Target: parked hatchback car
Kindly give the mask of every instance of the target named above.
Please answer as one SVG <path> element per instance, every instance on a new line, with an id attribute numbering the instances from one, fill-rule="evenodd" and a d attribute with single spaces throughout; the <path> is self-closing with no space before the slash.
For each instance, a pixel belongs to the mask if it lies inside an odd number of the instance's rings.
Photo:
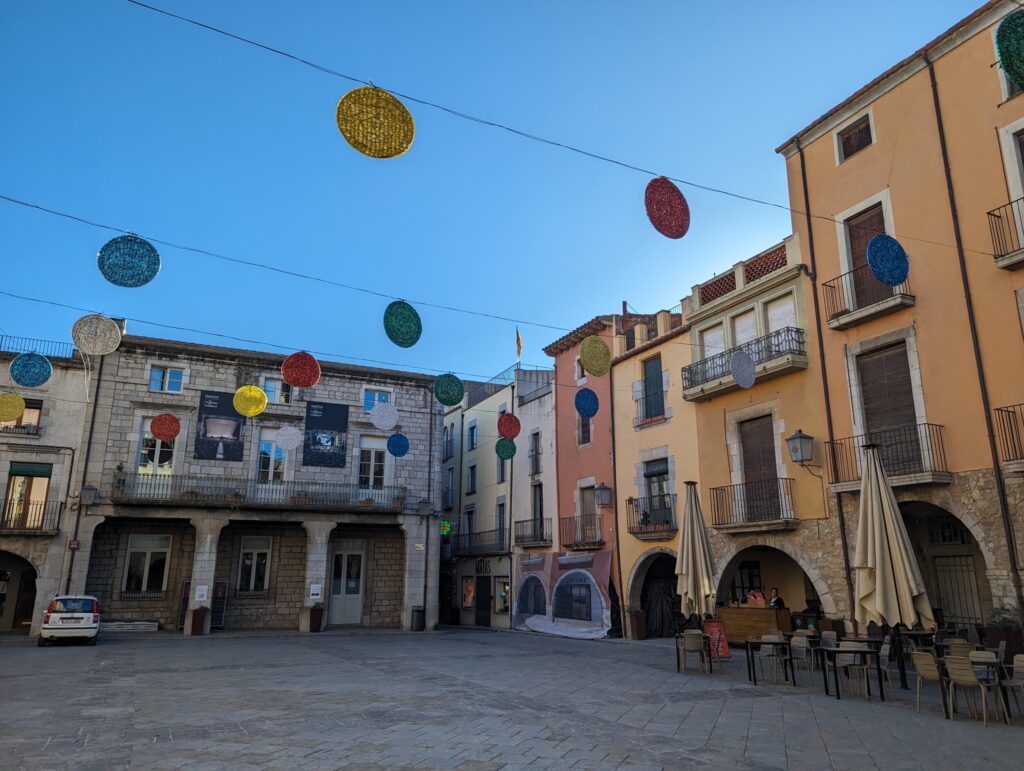
<path id="1" fill-rule="evenodd" d="M 90 645 L 95 645 L 99 634 L 100 622 L 99 605 L 96 597 L 87 595 L 58 595 L 52 599 L 45 613 L 37 644 L 41 647 L 52 641 L 65 638 L 76 638 Z"/>

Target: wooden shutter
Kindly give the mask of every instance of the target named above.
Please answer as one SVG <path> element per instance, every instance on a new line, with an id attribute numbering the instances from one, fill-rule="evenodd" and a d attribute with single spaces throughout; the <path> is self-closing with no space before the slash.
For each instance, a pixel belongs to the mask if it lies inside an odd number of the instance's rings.
<path id="1" fill-rule="evenodd" d="M 660 354 L 643 361 L 645 407 L 643 418 L 650 419 L 662 416 L 664 412 L 662 365 Z"/>
<path id="2" fill-rule="evenodd" d="M 857 356 L 857 361 L 866 428 L 869 433 L 904 425 L 916 424 L 916 412 L 914 404 L 905 342 L 895 345 Z"/>
<path id="3" fill-rule="evenodd" d="M 739 423 L 745 485 L 738 499 L 746 521 L 763 521 L 781 518 L 781 507 L 775 449 L 773 419 L 770 414 Z"/>
<path id="4" fill-rule="evenodd" d="M 872 143 L 871 129 L 869 116 L 865 116 L 839 133 L 840 139 L 842 156 L 844 160 Z"/>
<path id="5" fill-rule="evenodd" d="M 734 317 L 733 322 L 734 345 L 739 346 L 756 338 L 757 334 L 756 312 L 752 310 Z"/>
<path id="6" fill-rule="evenodd" d="M 867 253 L 868 244 L 875 235 L 886 232 L 882 205 L 878 204 L 848 219 L 846 225 L 848 233 L 853 274 L 852 283 L 853 296 L 849 298 L 850 310 L 866 307 L 891 297 L 895 290 L 878 280 L 868 266 Z"/>
<path id="7" fill-rule="evenodd" d="M 768 329 L 770 333 L 784 328 L 797 326 L 796 311 L 793 297 L 791 294 L 771 301 L 766 305 Z"/>

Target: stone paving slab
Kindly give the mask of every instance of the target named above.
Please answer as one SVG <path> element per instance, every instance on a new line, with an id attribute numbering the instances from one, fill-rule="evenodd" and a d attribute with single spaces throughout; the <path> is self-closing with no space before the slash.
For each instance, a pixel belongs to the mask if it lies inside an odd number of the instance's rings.
<path id="1" fill-rule="evenodd" d="M 195 639 L 169 635 L 107 637 L 97 647 L 4 645 L 0 660 L 0 767 L 49 768 L 233 768 L 672 769 L 693 767 L 827 769 L 1019 768 L 1024 741 L 1024 717 L 985 728 L 967 717 L 943 721 L 934 687 L 920 715 L 906 693 L 887 688 L 888 702 L 825 698 L 818 673 L 799 673 L 801 686 L 748 684 L 742 657 L 711 676 L 676 673 L 671 642 L 579 641 L 533 635 L 450 628 L 437 633 L 359 632 L 312 635 L 237 634 Z"/>

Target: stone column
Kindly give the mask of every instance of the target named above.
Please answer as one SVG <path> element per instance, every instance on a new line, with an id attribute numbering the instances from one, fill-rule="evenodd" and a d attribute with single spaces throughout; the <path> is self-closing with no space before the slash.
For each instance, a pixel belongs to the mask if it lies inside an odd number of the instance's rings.
<path id="1" fill-rule="evenodd" d="M 405 560 L 403 601 L 401 626 L 404 631 L 409 631 L 412 627 L 412 608 L 424 607 L 424 583 L 426 567 L 426 533 L 423 516 L 406 515 L 401 528 L 405 537 Z M 435 621 L 438 613 L 435 607 Z"/>
<path id="2" fill-rule="evenodd" d="M 230 521 L 225 518 L 205 518 L 195 517 L 191 522 L 196 531 L 194 557 L 190 593 L 184 628 L 184 633 L 187 637 L 192 634 L 192 619 L 194 610 L 199 607 L 212 608 L 213 589 L 220 532 Z M 210 632 L 211 612 L 207 610 L 202 635 Z M 205 590 L 205 598 L 197 600 L 197 595 Z"/>
<path id="3" fill-rule="evenodd" d="M 440 526 L 436 518 L 425 519 L 427 547 L 426 551 L 427 593 L 425 611 L 425 630 L 434 631 L 438 628 L 439 620 L 439 583 L 441 543 Z"/>
<path id="4" fill-rule="evenodd" d="M 73 567 L 71 569 L 70 594 L 86 594 L 86 584 L 93 540 L 95 529 L 105 521 L 105 517 L 90 515 L 84 509 L 79 524 L 78 535 L 79 547 L 76 551 Z M 61 579 L 66 582 L 67 574 L 66 562 L 70 562 L 70 552 L 67 548 L 68 543 L 74 538 L 73 525 L 64 534 L 62 560 Z M 59 591 L 63 592 L 65 584 L 61 584 Z"/>
<path id="5" fill-rule="evenodd" d="M 325 608 L 322 618 L 321 630 L 326 623 L 326 600 L 329 584 L 330 536 L 336 526 L 335 522 L 309 521 L 302 524 L 307 533 L 305 590 L 302 610 L 299 621 L 299 630 L 305 632 L 311 631 L 310 620 L 310 610 L 317 602 Z M 320 598 L 311 597 L 311 590 L 314 585 L 320 586 Z"/>

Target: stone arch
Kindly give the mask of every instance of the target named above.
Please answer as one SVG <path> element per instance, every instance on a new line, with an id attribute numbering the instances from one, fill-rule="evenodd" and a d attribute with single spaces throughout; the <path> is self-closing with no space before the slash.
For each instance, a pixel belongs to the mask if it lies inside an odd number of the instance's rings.
<path id="1" fill-rule="evenodd" d="M 760 540 L 755 538 L 732 541 L 717 561 L 714 583 L 720 596 L 722 595 L 721 585 L 724 577 L 736 564 L 744 551 L 753 548 L 763 548 L 774 549 L 787 555 L 801 568 L 813 585 L 821 603 L 822 612 L 829 617 L 836 617 L 841 614 L 836 599 L 836 593 L 808 555 L 802 549 L 783 539 Z"/>
<path id="2" fill-rule="evenodd" d="M 10 541 L 5 541 L 0 549 L 0 557 L 6 553 L 22 560 L 35 570 L 38 575 L 44 575 L 45 569 L 45 564 L 37 563 L 32 554 L 32 549 L 28 546 L 24 546 L 15 539 L 10 539 Z"/>
<path id="3" fill-rule="evenodd" d="M 14 544 L 4 544 L 4 548 L 0 552 L 0 571 L 3 575 L 5 596 L 3 612 L 0 616 L 0 630 L 5 631 L 23 628 L 28 630 L 37 623 L 37 619 L 41 613 L 40 604 L 47 602 L 47 595 L 38 584 L 40 570 L 33 560 Z"/>
<path id="4" fill-rule="evenodd" d="M 956 519 L 968 530 L 975 541 L 984 559 L 986 571 L 1005 571 L 1003 567 L 997 564 L 995 556 L 989 546 L 989 541 L 984 527 L 978 518 L 970 512 L 961 510 L 955 511 L 956 507 L 949 505 L 948 496 L 940 493 L 932 495 L 925 491 L 917 491 L 911 495 L 897 496 L 897 502 L 900 507 L 902 515 L 904 506 L 919 504 L 931 506 Z M 921 492 L 927 493 L 922 496 Z"/>
<path id="5" fill-rule="evenodd" d="M 524 592 L 533 591 L 538 585 L 541 589 L 544 601 L 544 615 L 549 617 L 552 606 L 548 589 L 543 577 L 535 573 L 529 573 L 522 578 L 515 590 L 512 618 L 512 626 L 517 628 L 523 624 L 527 616 L 523 609 L 525 604 L 524 600 L 533 598 L 524 597 Z M 536 612 L 529 615 L 542 615 Z"/>
<path id="6" fill-rule="evenodd" d="M 567 572 L 558 579 L 551 591 L 550 598 L 551 615 L 555 618 L 556 596 L 561 585 L 581 576 L 591 588 L 591 603 L 592 621 L 602 621 L 609 611 L 609 607 L 606 603 L 604 594 L 591 573 L 583 569 L 575 569 Z"/>
<path id="7" fill-rule="evenodd" d="M 639 609 L 641 605 L 641 597 L 645 578 L 650 567 L 658 556 L 666 555 L 676 559 L 676 551 L 669 547 L 659 546 L 647 550 L 635 561 L 631 569 L 628 581 L 627 609 Z"/>

